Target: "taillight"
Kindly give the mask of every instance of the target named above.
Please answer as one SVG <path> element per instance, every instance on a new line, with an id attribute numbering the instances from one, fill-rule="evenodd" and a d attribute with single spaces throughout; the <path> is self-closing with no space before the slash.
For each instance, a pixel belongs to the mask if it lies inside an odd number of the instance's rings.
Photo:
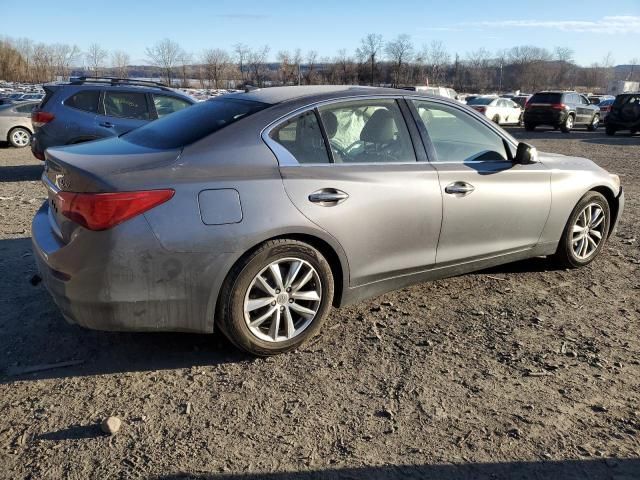
<path id="1" fill-rule="evenodd" d="M 477 110 L 477 111 L 482 113 L 486 112 L 486 107 L 480 106 L 474 106 L 473 108 Z"/>
<path id="2" fill-rule="evenodd" d="M 103 230 L 111 228 L 160 204 L 169 200 L 175 193 L 173 189 L 104 193 L 88 193 L 58 192 L 55 199 L 58 210 L 66 217 L 90 230 Z"/>
<path id="3" fill-rule="evenodd" d="M 52 120 L 56 117 L 52 113 L 41 111 L 33 111 L 31 117 L 32 123 L 34 127 L 41 127 Z"/>
<path id="4" fill-rule="evenodd" d="M 558 110 L 563 110 L 568 107 L 565 104 L 561 103 L 551 104 L 551 108 Z"/>
<path id="5" fill-rule="evenodd" d="M 612 108 L 609 106 L 604 106 L 599 109 L 603 112 L 607 112 Z"/>

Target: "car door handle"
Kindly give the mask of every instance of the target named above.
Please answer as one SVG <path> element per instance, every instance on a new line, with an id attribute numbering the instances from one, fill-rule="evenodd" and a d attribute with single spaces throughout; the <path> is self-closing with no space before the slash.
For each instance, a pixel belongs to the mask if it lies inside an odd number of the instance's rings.
<path id="1" fill-rule="evenodd" d="M 308 198 L 310 202 L 318 204 L 322 206 L 332 206 L 337 205 L 343 202 L 349 198 L 349 196 L 346 192 L 333 188 L 327 188 L 318 190 L 310 194 Z"/>
<path id="2" fill-rule="evenodd" d="M 445 192 L 449 194 L 461 194 L 462 196 L 467 195 L 474 191 L 475 187 L 467 182 L 463 182 L 459 181 L 460 182 L 455 182 L 450 184 L 445 187 Z"/>
<path id="3" fill-rule="evenodd" d="M 99 125 L 106 128 L 113 128 L 115 125 L 110 122 L 103 122 L 99 124 Z"/>

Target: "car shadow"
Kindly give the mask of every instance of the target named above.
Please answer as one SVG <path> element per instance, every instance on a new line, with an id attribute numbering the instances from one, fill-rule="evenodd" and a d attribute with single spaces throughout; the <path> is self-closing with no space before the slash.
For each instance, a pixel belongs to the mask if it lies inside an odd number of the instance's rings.
<path id="1" fill-rule="evenodd" d="M 0 183 L 30 181 L 36 181 L 40 179 L 43 172 L 43 165 L 19 165 L 17 166 L 6 166 L 0 167 Z"/>
<path id="2" fill-rule="evenodd" d="M 388 465 L 368 467 L 317 470 L 293 472 L 248 474 L 193 474 L 182 472 L 173 474 L 149 477 L 153 480 L 307 480 L 325 479 L 408 480 L 412 479 L 429 480 L 463 480 L 560 479 L 564 480 L 611 479 L 630 480 L 640 478 L 640 460 L 635 458 L 626 459 L 614 458 L 604 458 L 602 459 L 485 463 L 471 463 L 424 465 Z"/>
<path id="3" fill-rule="evenodd" d="M 0 240 L 0 297 L 0 350 L 3 354 L 0 358 L 0 383 L 12 383 L 19 380 L 34 381 L 42 379 L 97 375 L 124 372 L 188 368 L 195 366 L 207 366 L 224 363 L 251 362 L 254 358 L 242 353 L 231 345 L 222 334 L 158 333 L 127 333 L 92 331 L 66 322 L 39 279 L 31 251 L 31 238 L 26 238 Z"/>
<path id="4" fill-rule="evenodd" d="M 495 274 L 499 273 L 503 274 L 512 273 L 523 273 L 546 272 L 550 272 L 563 270 L 566 268 L 554 262 L 549 257 L 536 257 L 492 267 L 478 272 L 476 272 L 482 274 Z"/>
<path id="5" fill-rule="evenodd" d="M 105 435 L 97 424 L 90 425 L 75 425 L 59 430 L 41 434 L 36 437 L 37 440 L 53 441 L 74 440 L 80 440 L 99 437 Z"/>

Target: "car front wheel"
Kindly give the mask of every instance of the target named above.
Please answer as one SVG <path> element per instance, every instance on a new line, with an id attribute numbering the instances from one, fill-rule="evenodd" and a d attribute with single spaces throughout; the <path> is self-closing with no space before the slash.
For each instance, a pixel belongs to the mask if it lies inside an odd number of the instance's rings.
<path id="1" fill-rule="evenodd" d="M 333 300 L 334 284 L 330 266 L 321 253 L 313 247 L 297 240 L 282 239 L 267 242 L 234 267 L 225 282 L 220 298 L 218 313 L 219 326 L 232 343 L 246 352 L 260 356 L 274 355 L 295 349 L 318 332 L 330 309 Z"/>
<path id="2" fill-rule="evenodd" d="M 569 268 L 576 268 L 586 265 L 595 259 L 602 250 L 608 236 L 610 223 L 610 209 L 606 198 L 600 193 L 591 191 L 582 197 L 572 212 L 566 225 L 555 256 L 560 263 Z"/>
<path id="3" fill-rule="evenodd" d="M 562 132 L 564 133 L 568 133 L 573 129 L 574 123 L 574 118 L 572 114 L 568 115 L 564 122 L 560 127 Z"/>
<path id="4" fill-rule="evenodd" d="M 596 131 L 599 126 L 600 122 L 600 118 L 599 114 L 595 114 L 593 119 L 591 123 L 588 125 L 587 129 L 590 131 Z"/>

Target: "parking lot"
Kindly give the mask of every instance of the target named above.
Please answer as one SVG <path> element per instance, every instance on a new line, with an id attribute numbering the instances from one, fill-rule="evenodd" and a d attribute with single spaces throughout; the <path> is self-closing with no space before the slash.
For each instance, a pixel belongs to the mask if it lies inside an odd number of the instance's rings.
<path id="1" fill-rule="evenodd" d="M 545 151 L 588 157 L 620 178 L 626 193 L 626 208 L 617 234 L 611 238 L 602 257 L 582 270 L 561 270 L 541 258 L 407 288 L 348 308 L 333 311 L 321 335 L 296 352 L 267 359 L 255 359 L 239 353 L 220 335 L 126 334 L 89 331 L 66 324 L 37 278 L 30 245 L 30 221 L 46 195 L 39 181 L 42 164 L 27 150 L 0 145 L 0 410 L 0 478 L 262 478 L 261 472 L 273 472 L 272 479 L 347 478 L 637 478 L 640 464 L 640 138 L 576 130 L 567 135 L 547 128 L 525 133 L 521 128 L 510 128 L 512 135 Z M 98 423 L 107 415 L 117 415 L 125 422 L 120 433 L 110 438 L 100 433 Z M 25 369 L 68 361 L 67 366 L 26 374 Z"/>

